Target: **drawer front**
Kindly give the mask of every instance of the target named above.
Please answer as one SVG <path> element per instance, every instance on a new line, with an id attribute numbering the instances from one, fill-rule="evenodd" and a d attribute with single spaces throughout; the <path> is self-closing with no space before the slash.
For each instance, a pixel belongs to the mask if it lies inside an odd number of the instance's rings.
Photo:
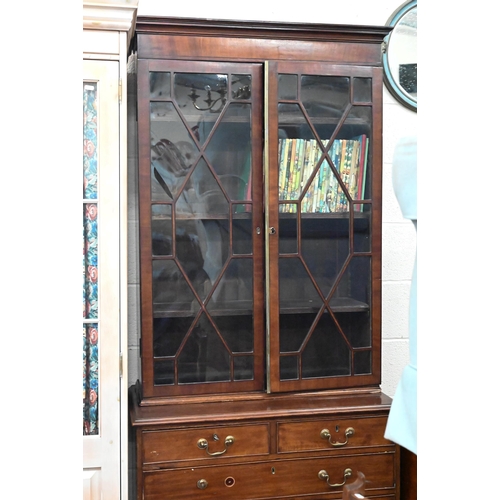
<path id="1" fill-rule="evenodd" d="M 149 471 L 144 473 L 144 500 L 164 500 L 169 497 L 176 500 L 213 499 L 223 500 L 266 499 L 285 498 L 303 495 L 316 495 L 320 498 L 331 497 L 340 498 L 344 481 L 353 482 L 357 477 L 358 470 L 364 473 L 369 484 L 367 495 L 371 491 L 381 496 L 394 493 L 395 478 L 394 453 L 379 453 L 381 454 L 326 457 L 320 457 L 312 459 L 273 461 L 257 463 Z M 352 472 L 350 476 L 346 472 L 349 468 Z M 328 477 L 328 484 L 325 473 Z"/>
<path id="2" fill-rule="evenodd" d="M 198 459 L 214 459 L 219 456 L 230 457 L 237 457 L 269 454 L 269 429 L 268 424 L 255 425 L 210 427 L 174 430 L 144 431 L 142 436 L 143 440 L 143 464 L 173 461 L 178 461 Z"/>
<path id="3" fill-rule="evenodd" d="M 387 445 L 393 444 L 384 438 L 387 417 L 374 417 L 372 418 L 350 419 L 328 419 L 313 421 L 291 422 L 282 422 L 278 424 L 278 453 L 335 449 L 339 450 L 352 448 Z"/>

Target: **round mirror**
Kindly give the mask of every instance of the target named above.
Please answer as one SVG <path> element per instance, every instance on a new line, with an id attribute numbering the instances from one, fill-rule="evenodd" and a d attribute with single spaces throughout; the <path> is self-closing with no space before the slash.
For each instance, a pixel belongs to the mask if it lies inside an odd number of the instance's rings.
<path id="1" fill-rule="evenodd" d="M 386 40 L 383 56 L 384 81 L 391 94 L 400 102 L 409 108 L 416 111 L 417 107 L 417 0 L 411 0 L 396 10 L 390 18 L 386 25 L 394 27 Z"/>

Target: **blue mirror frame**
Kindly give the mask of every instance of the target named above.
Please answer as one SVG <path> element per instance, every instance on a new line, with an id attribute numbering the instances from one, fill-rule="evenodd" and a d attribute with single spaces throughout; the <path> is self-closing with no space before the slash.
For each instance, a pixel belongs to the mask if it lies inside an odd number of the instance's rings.
<path id="1" fill-rule="evenodd" d="M 391 32 L 385 40 L 382 58 L 384 73 L 384 83 L 392 95 L 402 104 L 413 111 L 417 111 L 417 64 L 408 64 L 403 66 L 408 66 L 407 70 L 411 73 L 410 84 L 412 88 L 414 87 L 415 92 L 407 92 L 400 83 L 399 75 L 394 75 L 394 70 L 389 63 L 389 52 L 391 49 L 391 42 L 394 51 L 394 43 L 399 42 L 395 38 L 394 33 L 401 24 L 404 18 L 414 11 L 414 16 L 416 16 L 417 0 L 410 0 L 397 9 L 391 16 L 386 24 L 393 28 Z M 416 42 L 416 33 L 415 35 L 415 44 Z"/>

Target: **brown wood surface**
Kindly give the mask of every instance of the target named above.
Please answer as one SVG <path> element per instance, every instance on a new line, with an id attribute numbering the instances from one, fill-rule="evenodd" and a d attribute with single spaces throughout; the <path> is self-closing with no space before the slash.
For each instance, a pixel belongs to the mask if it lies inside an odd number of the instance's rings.
<path id="1" fill-rule="evenodd" d="M 359 471 L 365 475 L 367 498 L 400 500 L 400 448 L 382 437 L 392 400 L 380 391 L 381 371 L 381 260 L 382 184 L 382 41 L 391 29 L 387 27 L 221 21 L 171 18 L 139 17 L 137 23 L 139 192 L 142 341 L 142 382 L 131 393 L 130 420 L 136 438 L 137 498 L 143 500 L 208 498 L 227 499 L 341 499 L 344 471 L 349 468 L 353 473 L 345 479 L 347 484 L 354 482 Z M 252 74 L 252 164 L 253 178 L 252 218 L 254 269 L 254 327 L 255 375 L 253 380 L 229 383 L 154 385 L 151 220 L 151 156 L 149 71 L 217 71 L 218 67 L 231 68 L 234 74 Z M 372 107 L 372 121 L 370 150 L 371 180 L 371 198 L 366 200 L 371 218 L 371 248 L 367 253 L 372 259 L 370 290 L 372 373 L 282 381 L 280 373 L 278 237 L 279 228 L 277 184 L 278 178 L 278 114 L 277 110 L 278 72 L 370 78 L 372 82 L 372 101 L 359 104 Z M 341 447 L 330 447 L 320 434 L 323 427 L 329 429 L 337 442 L 343 441 L 346 427 L 354 427 L 355 433 Z M 196 445 L 200 438 L 208 439 L 210 452 L 224 451 L 224 440 L 229 434 L 236 440 L 223 453 L 212 457 Z M 326 470 L 334 488 L 318 477 L 319 470 Z M 352 232 L 355 217 L 362 217 L 351 211 L 348 224 Z M 203 478 L 208 487 L 200 489 L 197 482 Z M 270 236 L 270 227 L 276 228 L 278 232 Z M 294 304 L 295 312 L 305 310 Z M 363 311 L 367 304 L 356 304 Z M 409 463 L 403 459 L 403 469 Z"/>
<path id="2" fill-rule="evenodd" d="M 417 455 L 405 448 L 401 446 L 401 500 L 417 500 Z"/>
<path id="3" fill-rule="evenodd" d="M 310 494 L 325 495 L 333 492 L 341 494 L 344 478 L 344 471 L 350 468 L 355 478 L 358 470 L 362 470 L 370 481 L 367 485 L 367 491 L 382 493 L 386 490 L 392 489 L 395 482 L 393 463 L 394 457 L 392 453 L 367 454 L 366 455 L 310 458 L 294 460 L 260 462 L 219 466 L 152 471 L 144 473 L 144 493 L 147 500 L 163 500 L 167 494 L 178 500 L 198 498 L 202 499 L 215 498 L 223 500 L 231 500 L 243 498 L 264 499 L 284 498 Z M 331 486 L 317 476 L 322 469 L 328 473 L 330 483 L 337 486 Z M 202 479 L 208 482 L 208 486 L 201 491 L 196 484 Z M 228 485 L 227 478 L 231 478 Z"/>
<path id="4" fill-rule="evenodd" d="M 359 391 L 351 391 L 278 394 L 259 394 L 227 395 L 192 398 L 175 398 L 154 401 L 142 400 L 140 405 L 135 390 L 132 394 L 130 411 L 132 425 L 143 428 L 151 426 L 207 422 L 222 422 L 254 419 L 258 420 L 294 416 L 315 416 L 328 415 L 343 416 L 388 414 L 392 400 L 378 389 Z"/>

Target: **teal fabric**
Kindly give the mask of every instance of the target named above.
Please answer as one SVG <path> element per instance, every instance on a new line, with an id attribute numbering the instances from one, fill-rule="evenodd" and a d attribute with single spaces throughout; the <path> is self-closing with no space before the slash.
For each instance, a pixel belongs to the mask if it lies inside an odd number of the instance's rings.
<path id="1" fill-rule="evenodd" d="M 409 351 L 410 362 L 404 369 L 394 396 L 385 433 L 385 437 L 417 454 L 417 256 L 415 260 L 410 291 L 409 316 Z M 395 149 L 393 164 L 393 187 L 404 217 L 411 220 L 417 230 L 417 139 L 413 137 L 400 139 Z"/>

